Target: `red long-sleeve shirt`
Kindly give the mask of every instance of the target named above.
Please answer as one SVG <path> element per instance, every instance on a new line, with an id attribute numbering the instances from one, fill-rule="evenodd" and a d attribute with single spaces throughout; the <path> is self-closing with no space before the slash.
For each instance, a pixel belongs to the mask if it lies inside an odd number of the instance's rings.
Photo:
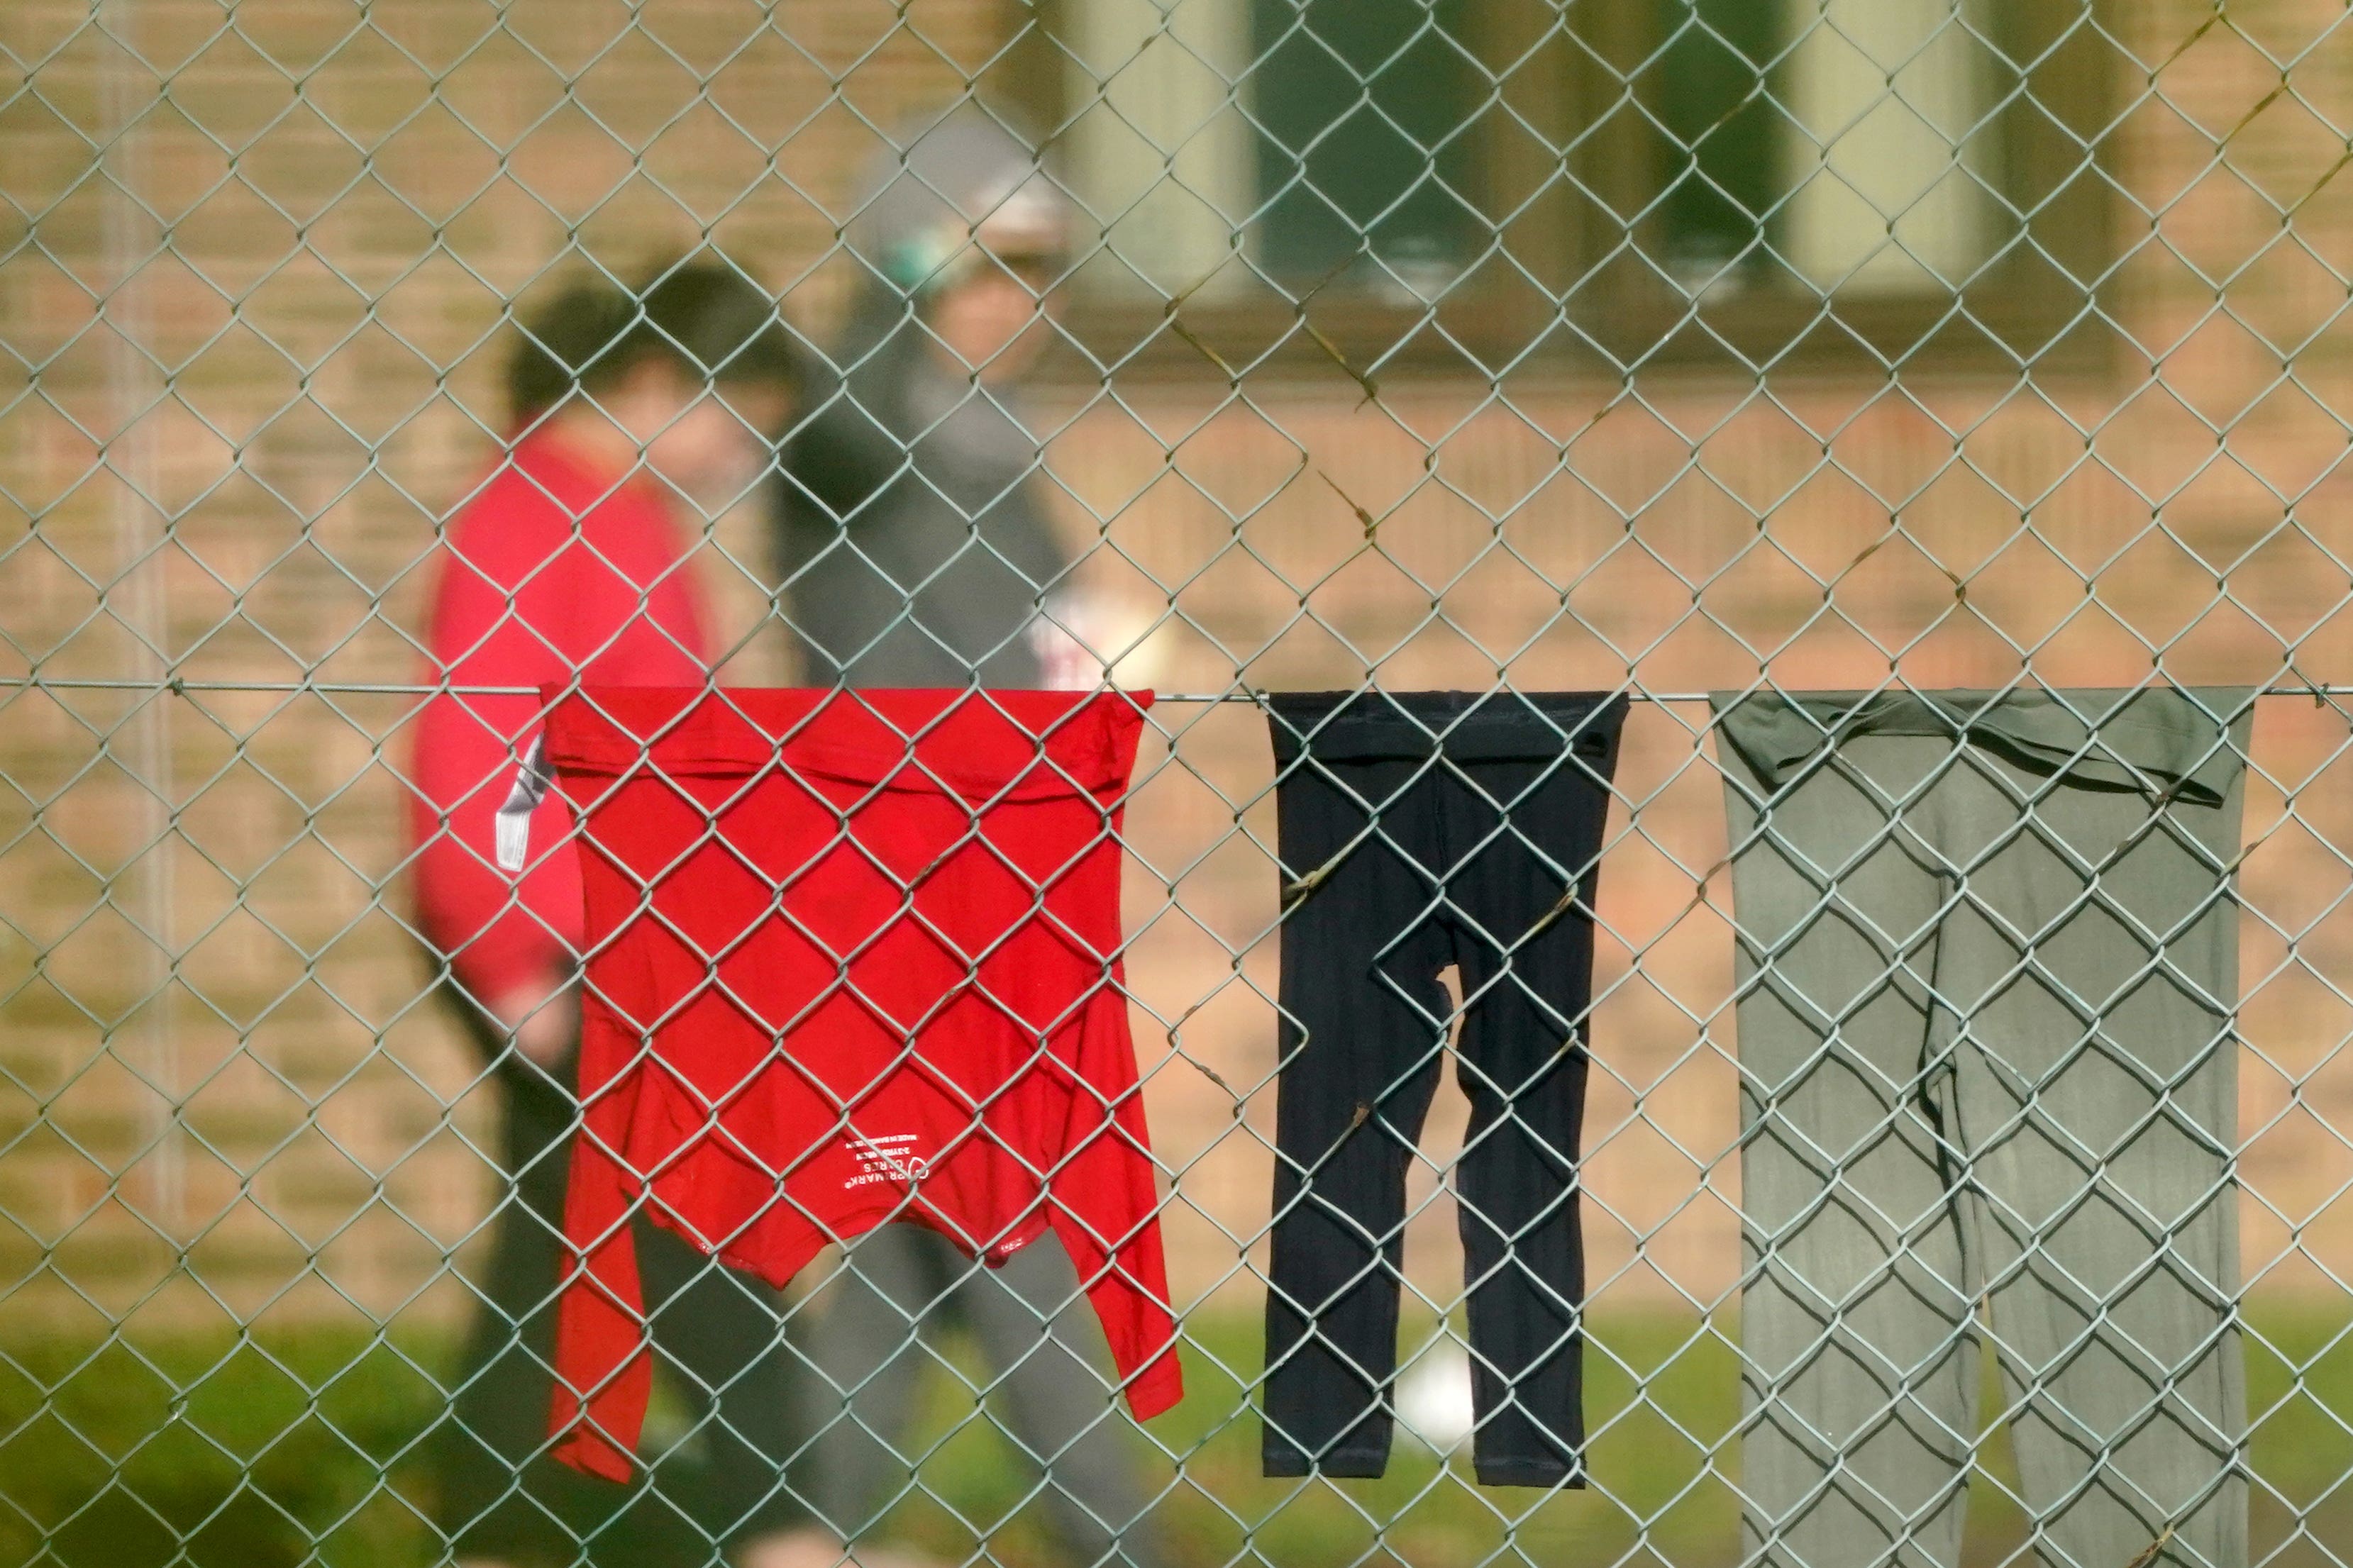
<path id="1" fill-rule="evenodd" d="M 518 443 L 446 530 L 428 626 L 428 679 L 467 686 L 557 687 L 576 677 L 612 685 L 674 685 L 701 682 L 707 662 L 706 613 L 687 558 L 691 543 L 652 479 L 607 471 L 568 447 L 558 430 L 541 429 Z M 420 931 L 480 1002 L 573 966 L 581 942 L 581 877 L 562 805 L 543 802 L 531 837 L 539 856 L 520 882 L 495 865 L 492 820 L 541 718 L 538 696 L 438 695 L 427 700 L 414 726 L 409 826 L 419 850 L 413 868 Z"/>
<path id="2" fill-rule="evenodd" d="M 545 761 L 580 816 L 588 940 L 581 1075 L 585 1122 L 572 1158 L 565 1230 L 582 1258 L 562 1288 L 555 1349 L 555 1457 L 593 1474 L 627 1479 L 651 1378 L 629 1215 L 640 1210 L 720 1259 L 784 1286 L 824 1247 L 895 1219 L 926 1225 L 995 1264 L 1050 1229 L 1072 1256 L 1138 1417 L 1162 1411 L 1181 1394 L 1149 1148 L 1121 973 L 1119 826 L 1147 694 L 587 689 L 552 703 Z"/>

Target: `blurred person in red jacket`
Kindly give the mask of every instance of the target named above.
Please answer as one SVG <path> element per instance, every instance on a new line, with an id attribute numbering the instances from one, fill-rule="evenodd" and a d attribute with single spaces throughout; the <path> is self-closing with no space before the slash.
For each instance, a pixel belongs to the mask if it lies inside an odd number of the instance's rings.
<path id="1" fill-rule="evenodd" d="M 796 354 L 769 295 L 723 258 L 674 263 L 628 289 L 599 277 L 575 284 L 525 321 L 508 372 L 511 442 L 445 531 L 429 620 L 430 679 L 450 686 L 424 703 L 415 727 L 410 819 L 418 931 L 445 968 L 444 992 L 482 1054 L 503 1106 L 493 1159 L 503 1181 L 485 1259 L 462 1270 L 480 1304 L 432 1451 L 438 1516 L 461 1564 L 543 1562 L 708 1563 L 715 1542 L 756 1564 L 804 1519 L 782 1474 L 801 1436 L 805 1398 L 796 1392 L 775 1292 L 701 1256 L 677 1236 L 639 1221 L 652 1336 L 672 1418 L 646 1490 L 616 1489 L 545 1458 L 554 1298 L 567 1254 L 562 1233 L 578 1018 L 572 988 L 582 919 L 579 868 L 557 801 L 544 802 L 532 826 L 530 867 L 518 879 L 498 867 L 493 820 L 540 722 L 539 686 L 578 679 L 636 685 L 699 685 L 709 678 L 711 621 L 691 559 L 713 519 L 765 476 L 791 401 Z"/>

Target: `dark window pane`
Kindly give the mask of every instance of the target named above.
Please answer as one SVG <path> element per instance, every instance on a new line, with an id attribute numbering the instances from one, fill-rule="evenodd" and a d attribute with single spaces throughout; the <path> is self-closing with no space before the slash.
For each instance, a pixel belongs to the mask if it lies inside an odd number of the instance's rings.
<path id="1" fill-rule="evenodd" d="M 1737 257 L 1754 264 L 1760 254 L 1754 246 L 1775 194 L 1778 129 L 1763 91 L 1763 72 L 1780 42 L 1782 5 L 1776 0 L 1658 0 L 1665 47 L 1657 64 L 1656 110 L 1672 140 L 1660 217 L 1666 258 L 1682 273 L 1704 279 Z"/>
<path id="2" fill-rule="evenodd" d="M 1308 280 L 1379 258 L 1414 287 L 1450 277 L 1473 258 L 1485 235 L 1465 181 L 1477 162 L 1467 132 L 1491 89 L 1467 50 L 1474 0 L 1253 0 L 1254 68 L 1248 100 L 1256 123 L 1261 213 L 1257 252 L 1271 271 Z"/>

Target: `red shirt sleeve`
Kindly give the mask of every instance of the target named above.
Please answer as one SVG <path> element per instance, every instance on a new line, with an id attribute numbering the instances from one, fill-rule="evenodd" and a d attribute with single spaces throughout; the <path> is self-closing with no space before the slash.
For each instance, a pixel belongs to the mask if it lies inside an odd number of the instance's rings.
<path id="1" fill-rule="evenodd" d="M 628 1168 L 622 1155 L 634 1117 L 642 1072 L 627 1049 L 623 1028 L 592 991 L 583 998 L 582 1132 L 573 1141 L 564 1226 L 573 1253 L 562 1285 L 553 1359 L 556 1377 L 548 1428 L 554 1458 L 587 1473 L 619 1481 L 628 1481 L 650 1394 L 652 1373 L 640 1279 L 630 1218 L 645 1178 Z"/>
<path id="2" fill-rule="evenodd" d="M 1089 1002 L 1089 1017 L 1080 1031 L 1077 1082 L 1071 1093 L 1065 1160 L 1050 1179 L 1050 1223 L 1076 1266 L 1078 1276 L 1103 1329 L 1133 1415 L 1140 1420 L 1158 1415 L 1180 1402 L 1183 1386 L 1161 1238 L 1153 1161 L 1132 1044 L 1119 1022 L 1096 1023 L 1103 1011 L 1124 1009 L 1124 976 L 1114 965 L 1114 985 L 1103 988 Z"/>

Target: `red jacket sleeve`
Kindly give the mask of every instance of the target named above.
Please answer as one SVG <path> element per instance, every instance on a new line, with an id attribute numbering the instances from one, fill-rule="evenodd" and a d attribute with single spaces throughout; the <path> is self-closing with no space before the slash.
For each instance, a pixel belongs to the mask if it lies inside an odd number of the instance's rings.
<path id="1" fill-rule="evenodd" d="M 1125 1008 L 1124 986 L 1107 984 L 1091 1000 L 1081 1029 L 1063 1161 L 1051 1179 L 1050 1224 L 1070 1255 L 1102 1325 L 1134 1417 L 1149 1418 L 1177 1404 L 1183 1392 L 1159 1222 L 1154 1167 L 1132 1047 L 1125 1029 L 1095 1026 L 1101 1010 Z"/>
<path id="2" fill-rule="evenodd" d="M 566 815 L 554 798 L 544 800 L 533 819 L 530 868 L 519 880 L 496 865 L 493 820 L 539 722 L 540 700 L 534 695 L 443 694 L 427 699 L 414 727 L 412 820 L 418 848 L 413 869 L 421 933 L 448 959 L 459 982 L 480 1001 L 574 963 L 581 934 L 580 878 Z M 428 634 L 431 673 L 459 686 L 536 687 L 569 675 L 559 654 L 565 610 L 564 542 L 548 537 L 551 506 L 509 474 L 494 481 L 452 528 L 441 556 Z"/>
<path id="3" fill-rule="evenodd" d="M 422 934 L 449 959 L 460 982 L 480 1000 L 575 963 L 582 932 L 580 874 L 568 816 L 551 796 L 532 819 L 530 868 L 519 881 L 496 865 L 494 819 L 540 722 L 538 688 L 583 677 L 617 684 L 694 684 L 703 678 L 705 614 L 671 518 L 642 485 L 591 475 L 541 437 L 521 444 L 449 528 L 441 557 L 428 632 L 431 675 L 460 687 L 519 687 L 517 696 L 444 695 L 428 699 L 415 727 L 412 817 L 418 850 L 414 868 Z"/>

